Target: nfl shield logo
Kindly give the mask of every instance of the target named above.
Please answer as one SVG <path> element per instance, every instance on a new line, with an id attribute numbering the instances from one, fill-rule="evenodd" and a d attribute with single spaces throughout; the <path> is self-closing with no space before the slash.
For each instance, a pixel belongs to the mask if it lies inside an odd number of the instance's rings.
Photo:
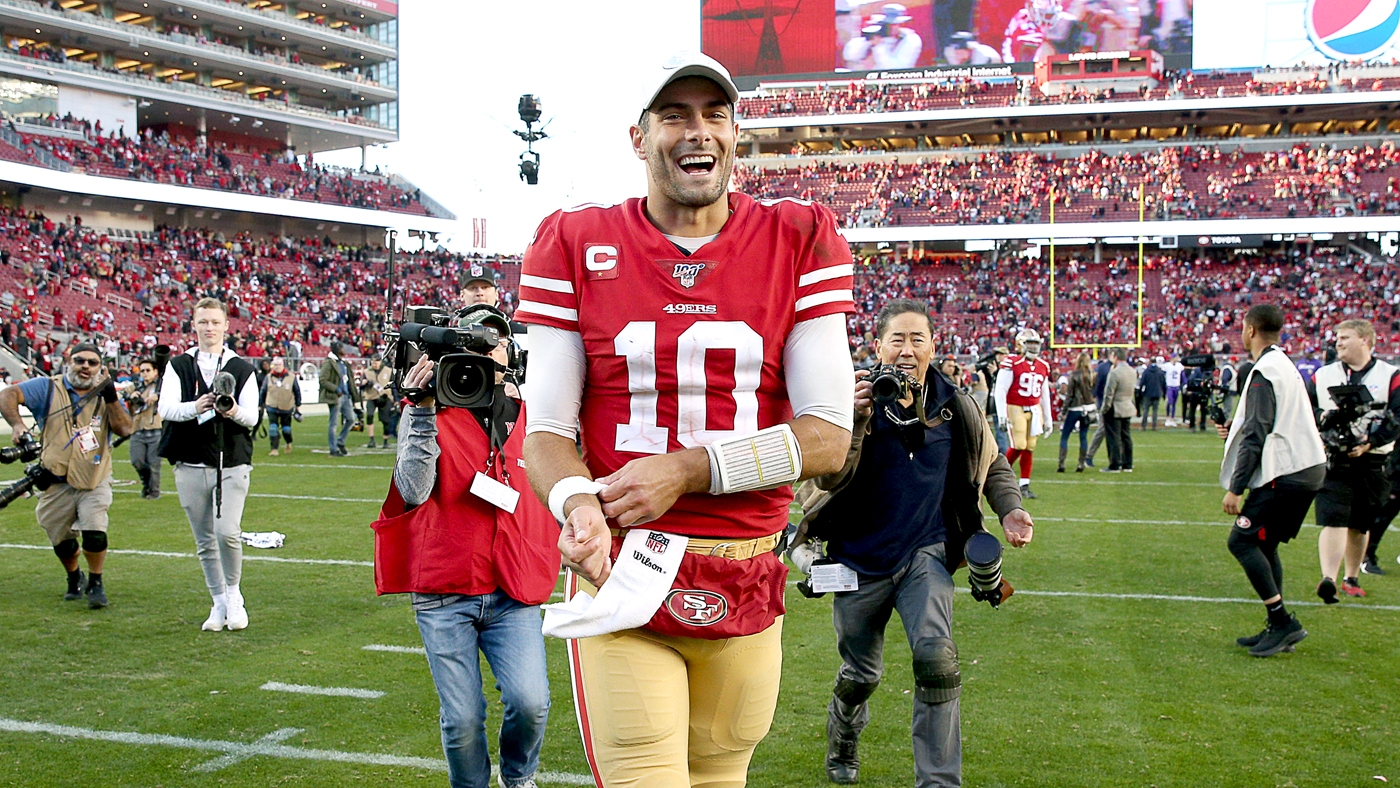
<path id="1" fill-rule="evenodd" d="M 483 275 L 483 267 L 479 265 L 472 265 L 470 268 L 470 275 L 475 277 Z"/>
<path id="2" fill-rule="evenodd" d="M 669 543 L 669 539 L 661 533 L 655 532 L 650 532 L 647 538 L 646 543 L 647 549 L 654 553 L 659 555 L 664 553 Z"/>
<path id="3" fill-rule="evenodd" d="M 673 277 L 679 280 L 680 284 L 686 288 L 692 288 L 696 283 L 698 275 L 705 269 L 705 263 L 676 263 L 673 272 Z"/>

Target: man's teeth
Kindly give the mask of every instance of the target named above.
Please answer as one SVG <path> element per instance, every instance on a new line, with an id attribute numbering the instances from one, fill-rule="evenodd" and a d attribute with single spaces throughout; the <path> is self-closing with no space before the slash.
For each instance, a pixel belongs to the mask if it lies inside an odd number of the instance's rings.
<path id="1" fill-rule="evenodd" d="M 694 165 L 698 166 L 713 165 L 715 161 L 714 157 L 710 155 L 690 155 L 682 157 L 679 161 L 679 166 L 687 166 Z"/>

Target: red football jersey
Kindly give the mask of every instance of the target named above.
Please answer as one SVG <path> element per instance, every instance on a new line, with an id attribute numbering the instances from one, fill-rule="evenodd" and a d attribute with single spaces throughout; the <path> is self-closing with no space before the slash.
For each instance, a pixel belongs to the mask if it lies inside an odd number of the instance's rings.
<path id="1" fill-rule="evenodd" d="M 746 435 L 791 419 L 782 359 L 788 335 L 796 322 L 852 311 L 853 259 L 829 209 L 790 198 L 763 203 L 736 192 L 728 196 L 732 215 L 718 236 L 688 257 L 645 218 L 643 198 L 613 206 L 585 206 L 558 212 L 545 219 L 524 255 L 517 320 L 581 332 L 587 363 L 580 417 L 584 461 L 596 478 L 613 472 L 635 458 L 707 445 L 718 439 Z M 725 495 L 683 495 L 653 527 L 690 536 L 753 538 L 785 529 L 792 489 L 787 488 Z M 536 386 L 549 372 L 539 369 L 532 374 Z"/>
<path id="2" fill-rule="evenodd" d="M 1000 370 L 1009 370 L 1012 375 L 1011 387 L 1007 394 L 1007 404 L 1014 406 L 1039 406 L 1050 375 L 1048 363 L 1040 358 L 1032 360 L 1020 355 L 1011 355 L 1004 358 L 1000 365 Z"/>

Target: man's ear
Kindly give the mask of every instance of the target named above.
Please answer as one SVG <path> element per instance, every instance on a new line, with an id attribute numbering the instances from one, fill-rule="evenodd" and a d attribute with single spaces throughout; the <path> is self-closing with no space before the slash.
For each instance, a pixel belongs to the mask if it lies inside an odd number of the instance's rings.
<path id="1" fill-rule="evenodd" d="M 637 125 L 632 125 L 629 130 L 634 154 L 639 160 L 647 160 L 644 131 Z"/>

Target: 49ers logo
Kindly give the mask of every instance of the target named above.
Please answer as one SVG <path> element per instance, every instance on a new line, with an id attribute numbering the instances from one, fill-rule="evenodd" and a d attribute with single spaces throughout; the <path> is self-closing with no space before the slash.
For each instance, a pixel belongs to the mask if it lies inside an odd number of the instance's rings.
<path id="1" fill-rule="evenodd" d="M 672 616 L 682 623 L 694 626 L 709 626 L 717 623 L 727 616 L 727 600 L 721 595 L 710 591 L 690 589 L 678 589 L 670 592 L 666 599 L 665 606 Z"/>

